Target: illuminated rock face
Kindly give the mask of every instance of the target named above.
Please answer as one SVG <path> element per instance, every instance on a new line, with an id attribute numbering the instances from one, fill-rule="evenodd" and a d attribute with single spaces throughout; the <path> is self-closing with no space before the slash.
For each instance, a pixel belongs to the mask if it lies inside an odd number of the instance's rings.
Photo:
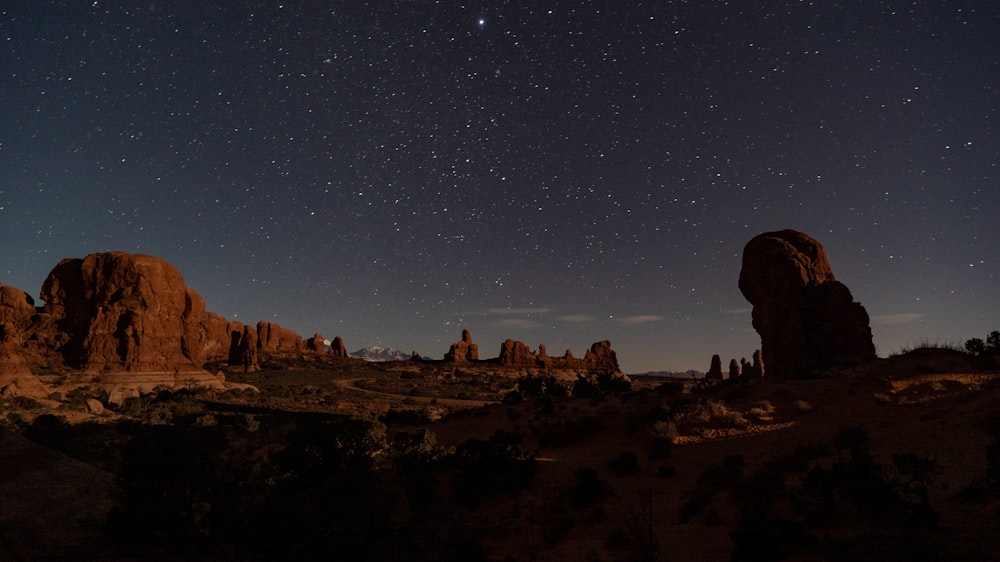
<path id="1" fill-rule="evenodd" d="M 444 360 L 448 362 L 463 363 L 475 361 L 479 361 L 478 345 L 473 343 L 471 335 L 468 330 L 463 330 L 461 341 L 455 343 L 451 345 L 449 352 L 445 355 Z"/>
<path id="2" fill-rule="evenodd" d="M 56 329 L 64 335 L 60 351 L 67 362 L 91 371 L 162 371 L 199 368 L 207 349 L 217 345 L 223 351 L 225 342 L 208 341 L 221 335 L 208 333 L 216 324 L 204 309 L 204 302 L 193 290 L 187 289 L 178 270 L 160 258 L 123 252 L 108 252 L 89 255 L 83 259 L 71 258 L 62 260 L 52 271 L 44 282 L 41 293 L 45 312 L 53 317 Z"/>
<path id="3" fill-rule="evenodd" d="M 762 354 L 766 361 L 768 375 L 795 378 L 806 377 L 828 369 L 860 363 L 875 358 L 875 350 L 867 312 L 861 304 L 854 301 L 848 288 L 835 279 L 822 245 L 808 235 L 792 230 L 760 234 L 745 245 L 739 284 L 742 293 L 753 306 L 753 326 L 760 335 L 762 343 Z"/>

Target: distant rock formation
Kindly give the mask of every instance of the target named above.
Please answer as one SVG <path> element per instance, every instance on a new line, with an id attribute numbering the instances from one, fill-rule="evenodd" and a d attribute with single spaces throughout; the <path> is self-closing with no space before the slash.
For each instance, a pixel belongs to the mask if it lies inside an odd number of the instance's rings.
<path id="1" fill-rule="evenodd" d="M 792 230 L 763 233 L 750 240 L 744 249 L 739 285 L 741 292 L 753 306 L 753 326 L 761 336 L 763 355 L 767 357 L 768 373 L 782 377 L 801 378 L 831 368 L 850 365 L 874 359 L 876 355 L 867 313 L 863 306 L 854 301 L 848 288 L 835 279 L 822 246 L 808 235 Z"/>
<path id="2" fill-rule="evenodd" d="M 620 371 L 616 353 L 612 348 L 609 340 L 603 340 L 592 344 L 590 350 L 588 350 L 583 359 L 584 367 L 590 370 L 598 370 L 616 372 Z"/>
<path id="3" fill-rule="evenodd" d="M 724 376 L 722 370 L 722 363 L 720 355 L 714 354 L 711 359 L 710 368 L 704 378 L 711 380 L 724 380 Z"/>
<path id="4" fill-rule="evenodd" d="M 272 323 L 262 322 L 254 327 L 228 321 L 220 315 L 206 311 L 204 299 L 194 290 L 186 287 L 179 271 L 161 258 L 118 251 L 92 254 L 82 258 L 68 258 L 59 262 L 44 281 L 40 296 L 46 305 L 37 309 L 28 294 L 13 287 L 0 285 L 0 325 L 5 349 L 15 349 L 32 364 L 60 363 L 89 372 L 171 374 L 201 371 L 205 362 L 229 360 L 230 364 L 256 370 L 260 354 L 303 352 L 306 344 L 298 334 Z M 15 363 L 20 364 L 9 352 L 0 352 L 0 361 L 9 372 Z"/>
<path id="5" fill-rule="evenodd" d="M 331 357 L 338 358 L 348 358 L 349 354 L 343 341 L 340 336 L 336 336 L 332 341 L 328 352 Z"/>
<path id="6" fill-rule="evenodd" d="M 582 359 L 573 357 L 571 350 L 567 349 L 564 356 L 560 357 L 549 356 L 544 345 L 539 345 L 539 350 L 536 354 L 525 343 L 509 339 L 501 344 L 500 354 L 496 361 L 505 367 L 536 368 L 559 370 L 572 369 L 580 370 L 603 371 L 614 373 L 620 372 L 616 354 L 607 340 L 594 343 Z"/>
<path id="7" fill-rule="evenodd" d="M 305 349 L 310 352 L 317 353 L 325 353 L 325 338 L 321 334 L 317 333 L 305 341 Z"/>
<path id="8" fill-rule="evenodd" d="M 261 321 L 257 323 L 257 335 L 259 339 L 259 351 L 264 354 L 271 353 L 295 353 L 302 352 L 305 347 L 304 341 L 300 335 L 293 331 L 282 327 L 278 324 L 265 321 Z"/>
<path id="9" fill-rule="evenodd" d="M 479 357 L 478 352 L 478 345 L 473 343 L 470 332 L 467 329 L 463 331 L 461 341 L 452 344 L 448 352 L 443 359 L 447 362 L 464 363 L 478 361 Z"/>
<path id="10" fill-rule="evenodd" d="M 498 359 L 501 365 L 516 367 L 537 367 L 541 365 L 539 362 L 539 354 L 534 353 L 526 344 L 510 339 L 506 339 L 501 346 Z"/>
<path id="11" fill-rule="evenodd" d="M 732 381 L 736 381 L 740 379 L 741 375 L 740 365 L 734 357 L 730 362 L 729 367 L 729 373 L 728 378 Z"/>

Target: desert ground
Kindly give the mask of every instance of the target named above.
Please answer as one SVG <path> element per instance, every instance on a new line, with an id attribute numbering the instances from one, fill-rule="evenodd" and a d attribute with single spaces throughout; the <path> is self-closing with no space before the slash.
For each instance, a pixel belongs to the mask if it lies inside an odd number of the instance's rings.
<path id="1" fill-rule="evenodd" d="M 808 380 L 761 379 L 736 382 L 634 377 L 628 388 L 558 383 L 542 371 L 506 371 L 486 362 L 462 366 L 415 362 L 338 365 L 309 357 L 274 359 L 252 374 L 218 365 L 227 380 L 250 385 L 242 390 L 181 389 L 148 394 L 96 412 L 92 400 L 102 400 L 102 381 L 72 372 L 39 373 L 41 380 L 61 392 L 45 401 L 3 398 L 0 438 L 0 553 L 5 560 L 65 559 L 268 559 L 272 557 L 437 560 L 992 560 L 1000 551 L 1000 497 L 998 493 L 1000 374 L 952 350 L 922 349 Z"/>

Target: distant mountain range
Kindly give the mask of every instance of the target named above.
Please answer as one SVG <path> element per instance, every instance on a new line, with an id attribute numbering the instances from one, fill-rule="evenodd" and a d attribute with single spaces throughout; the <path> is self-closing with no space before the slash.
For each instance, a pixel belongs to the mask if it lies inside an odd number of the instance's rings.
<path id="1" fill-rule="evenodd" d="M 363 348 L 349 354 L 353 357 L 362 359 L 372 362 L 402 361 L 411 359 L 412 354 L 395 349 L 389 348 L 384 348 L 377 346 L 370 346 L 372 347 Z"/>

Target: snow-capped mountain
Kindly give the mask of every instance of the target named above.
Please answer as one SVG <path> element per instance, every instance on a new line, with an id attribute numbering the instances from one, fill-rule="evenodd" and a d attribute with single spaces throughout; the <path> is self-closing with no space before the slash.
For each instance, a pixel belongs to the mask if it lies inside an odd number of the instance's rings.
<path id="1" fill-rule="evenodd" d="M 377 346 L 373 346 L 361 349 L 350 353 L 352 357 L 358 358 L 373 362 L 398 361 L 411 359 L 411 353 L 404 352 L 396 349 L 388 348 L 384 348 Z"/>

